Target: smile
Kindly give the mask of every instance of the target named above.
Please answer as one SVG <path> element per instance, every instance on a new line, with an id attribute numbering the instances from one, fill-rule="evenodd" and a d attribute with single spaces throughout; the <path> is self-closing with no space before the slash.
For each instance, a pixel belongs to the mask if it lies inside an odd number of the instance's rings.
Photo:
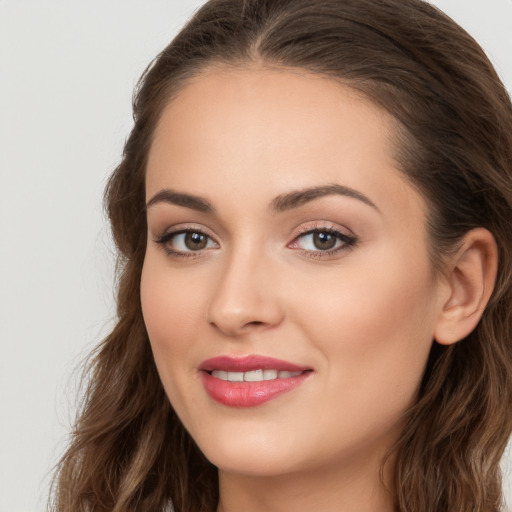
<path id="1" fill-rule="evenodd" d="M 241 357 L 221 356 L 204 361 L 199 368 L 204 389 L 211 399 L 220 404 L 231 407 L 252 407 L 260 405 L 295 389 L 311 375 L 312 369 L 287 362 L 264 356 L 249 355 Z"/>
<path id="2" fill-rule="evenodd" d="M 283 379 L 300 376 L 304 371 L 298 371 L 292 372 L 284 370 L 270 369 L 259 369 L 245 372 L 229 372 L 221 370 L 215 370 L 211 372 L 212 376 L 225 381 L 234 382 L 253 382 L 268 381 L 278 379 Z"/>

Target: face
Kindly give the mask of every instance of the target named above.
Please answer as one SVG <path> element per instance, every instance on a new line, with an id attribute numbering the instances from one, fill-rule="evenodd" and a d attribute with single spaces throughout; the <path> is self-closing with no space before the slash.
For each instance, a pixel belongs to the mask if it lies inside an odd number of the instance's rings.
<path id="1" fill-rule="evenodd" d="M 167 395 L 187 430 L 207 457 L 223 471 L 257 475 L 274 475 L 368 463 L 381 457 L 397 435 L 402 414 L 414 401 L 432 342 L 439 309 L 438 286 L 429 261 L 425 227 L 426 207 L 421 196 L 407 183 L 393 159 L 393 122 L 385 113 L 349 88 L 306 72 L 249 68 L 235 70 L 212 69 L 194 80 L 165 109 L 156 130 L 149 157 L 146 180 L 148 240 L 141 285 L 142 308 L 156 364 Z"/>

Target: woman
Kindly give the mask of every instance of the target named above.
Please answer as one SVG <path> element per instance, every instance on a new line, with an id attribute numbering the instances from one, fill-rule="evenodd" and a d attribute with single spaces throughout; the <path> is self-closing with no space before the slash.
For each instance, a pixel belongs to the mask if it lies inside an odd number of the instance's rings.
<path id="1" fill-rule="evenodd" d="M 210 0 L 143 74 L 134 103 L 135 124 L 106 192 L 106 202 L 121 260 L 117 326 L 97 351 L 91 367 L 91 379 L 71 445 L 61 463 L 55 494 L 56 511 L 158 511 L 172 505 L 176 511 L 337 510 L 380 511 L 501 511 L 500 459 L 512 429 L 512 364 L 511 327 L 512 109 L 508 95 L 482 50 L 459 26 L 428 4 L 418 0 Z"/>

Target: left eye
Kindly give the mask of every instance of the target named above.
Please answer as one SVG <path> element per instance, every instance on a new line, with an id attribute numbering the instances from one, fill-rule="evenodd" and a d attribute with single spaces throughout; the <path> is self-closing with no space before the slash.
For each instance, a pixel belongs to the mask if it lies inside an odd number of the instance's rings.
<path id="1" fill-rule="evenodd" d="M 331 251 L 345 246 L 349 246 L 354 243 L 354 239 L 337 231 L 323 230 L 314 230 L 299 236 L 294 243 L 294 245 L 301 249 L 308 251 Z"/>
<path id="2" fill-rule="evenodd" d="M 167 237 L 166 241 L 162 241 L 174 251 L 179 252 L 184 252 L 199 251 L 210 248 L 217 247 L 217 245 L 209 236 L 204 233 L 196 231 L 184 231 L 182 232 L 174 233 Z"/>

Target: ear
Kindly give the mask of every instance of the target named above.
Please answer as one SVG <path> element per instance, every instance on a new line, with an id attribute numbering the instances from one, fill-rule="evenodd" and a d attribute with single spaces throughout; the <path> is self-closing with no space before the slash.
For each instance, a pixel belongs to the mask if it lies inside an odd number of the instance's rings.
<path id="1" fill-rule="evenodd" d="M 462 244 L 454 257 L 449 260 L 443 279 L 446 285 L 442 308 L 434 334 L 435 339 L 439 344 L 450 345 L 464 338 L 474 330 L 480 320 L 494 287 L 497 273 L 498 259 L 497 245 L 493 236 L 489 231 L 483 228 L 477 228 L 468 232 L 462 240 Z"/>

